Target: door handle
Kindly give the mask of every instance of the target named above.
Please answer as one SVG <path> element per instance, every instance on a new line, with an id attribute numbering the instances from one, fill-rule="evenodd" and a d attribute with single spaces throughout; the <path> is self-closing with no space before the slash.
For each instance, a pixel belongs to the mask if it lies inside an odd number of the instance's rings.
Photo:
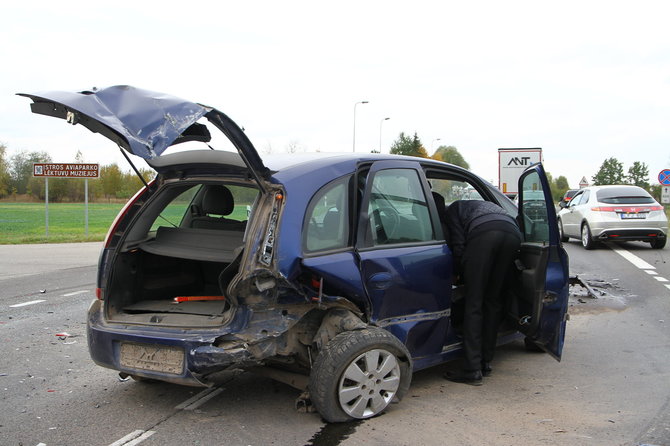
<path id="1" fill-rule="evenodd" d="M 392 282 L 392 277 L 390 273 L 386 272 L 379 272 L 381 273 L 376 273 L 370 276 L 367 281 L 370 287 L 375 289 L 380 290 L 386 289 L 390 287 Z"/>

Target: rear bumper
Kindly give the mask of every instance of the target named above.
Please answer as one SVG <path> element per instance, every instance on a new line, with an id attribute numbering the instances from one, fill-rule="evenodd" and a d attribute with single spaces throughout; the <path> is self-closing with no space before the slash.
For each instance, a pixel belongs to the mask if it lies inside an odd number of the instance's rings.
<path id="1" fill-rule="evenodd" d="M 647 242 L 660 239 L 665 239 L 666 235 L 662 230 L 658 229 L 604 229 L 598 235 L 594 234 L 594 238 L 603 241 L 647 241 Z"/>
<path id="2" fill-rule="evenodd" d="M 606 241 L 651 241 L 665 238 L 668 230 L 668 223 L 666 217 L 658 212 L 653 212 L 644 219 L 622 219 L 619 214 L 604 212 L 599 213 L 593 212 L 588 221 L 592 236 L 595 240 Z"/>
<path id="3" fill-rule="evenodd" d="M 185 335 L 184 330 L 160 329 L 152 327 L 107 324 L 101 319 L 103 302 L 96 300 L 91 305 L 88 315 L 87 333 L 89 352 L 92 359 L 98 365 L 131 375 L 189 386 L 210 386 L 209 378 L 212 374 L 224 371 L 232 366 L 238 368 L 246 364 L 255 366 L 258 362 L 246 348 L 227 349 L 213 346 L 218 338 L 227 332 L 215 332 L 209 330 Z M 174 351 L 179 350 L 183 352 L 183 366 L 179 372 L 174 371 L 170 373 L 156 370 L 149 370 L 139 362 L 137 367 L 122 364 L 121 355 L 122 345 L 126 343 L 157 349 L 168 348 Z"/>

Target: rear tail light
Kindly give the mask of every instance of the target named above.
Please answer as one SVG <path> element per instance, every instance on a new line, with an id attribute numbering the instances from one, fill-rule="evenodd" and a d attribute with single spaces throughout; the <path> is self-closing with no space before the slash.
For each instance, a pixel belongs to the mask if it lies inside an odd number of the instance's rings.
<path id="1" fill-rule="evenodd" d="M 600 206 L 591 208 L 592 211 L 601 212 L 638 213 L 646 212 L 663 210 L 663 206 L 636 207 L 638 206 L 621 206 L 617 207 L 607 206 Z"/>
<path id="2" fill-rule="evenodd" d="M 622 212 L 624 211 L 620 208 L 606 207 L 595 207 L 591 208 L 592 211 L 601 212 Z"/>

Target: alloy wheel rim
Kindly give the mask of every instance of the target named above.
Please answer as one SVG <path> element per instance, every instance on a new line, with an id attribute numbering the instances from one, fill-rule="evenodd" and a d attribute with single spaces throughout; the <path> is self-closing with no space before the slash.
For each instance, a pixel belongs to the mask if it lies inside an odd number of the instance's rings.
<path id="1" fill-rule="evenodd" d="M 373 349 L 363 353 L 350 362 L 344 371 L 338 385 L 338 398 L 341 407 L 347 415 L 359 419 L 371 417 L 381 412 L 390 402 L 397 392 L 400 384 L 400 367 L 395 355 L 383 349 Z"/>
<path id="2" fill-rule="evenodd" d="M 585 224 L 582 228 L 582 242 L 583 246 L 587 246 L 589 243 L 589 233 L 588 228 Z"/>

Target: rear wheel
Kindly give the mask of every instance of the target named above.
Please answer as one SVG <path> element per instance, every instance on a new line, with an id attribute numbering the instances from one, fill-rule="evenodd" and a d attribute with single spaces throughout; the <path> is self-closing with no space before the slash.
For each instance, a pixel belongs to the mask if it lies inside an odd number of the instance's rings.
<path id="1" fill-rule="evenodd" d="M 588 223 L 583 223 L 581 230 L 581 241 L 584 249 L 589 250 L 594 249 L 596 243 L 593 239 L 591 233 Z"/>
<path id="2" fill-rule="evenodd" d="M 662 249 L 664 248 L 666 243 L 666 239 L 665 238 L 663 239 L 657 239 L 650 242 L 651 248 L 654 249 Z"/>
<path id="3" fill-rule="evenodd" d="M 568 242 L 569 238 L 570 237 L 565 236 L 563 229 L 562 221 L 559 218 L 558 221 L 558 226 L 560 241 L 563 242 Z"/>
<path id="4" fill-rule="evenodd" d="M 325 345 L 313 365 L 309 386 L 312 403 L 324 419 L 329 422 L 343 422 L 355 419 L 365 419 L 381 413 L 395 397 L 400 399 L 408 389 L 411 379 L 411 366 L 409 362 L 409 354 L 404 346 L 397 338 L 387 331 L 379 328 L 369 328 L 340 333 Z"/>

